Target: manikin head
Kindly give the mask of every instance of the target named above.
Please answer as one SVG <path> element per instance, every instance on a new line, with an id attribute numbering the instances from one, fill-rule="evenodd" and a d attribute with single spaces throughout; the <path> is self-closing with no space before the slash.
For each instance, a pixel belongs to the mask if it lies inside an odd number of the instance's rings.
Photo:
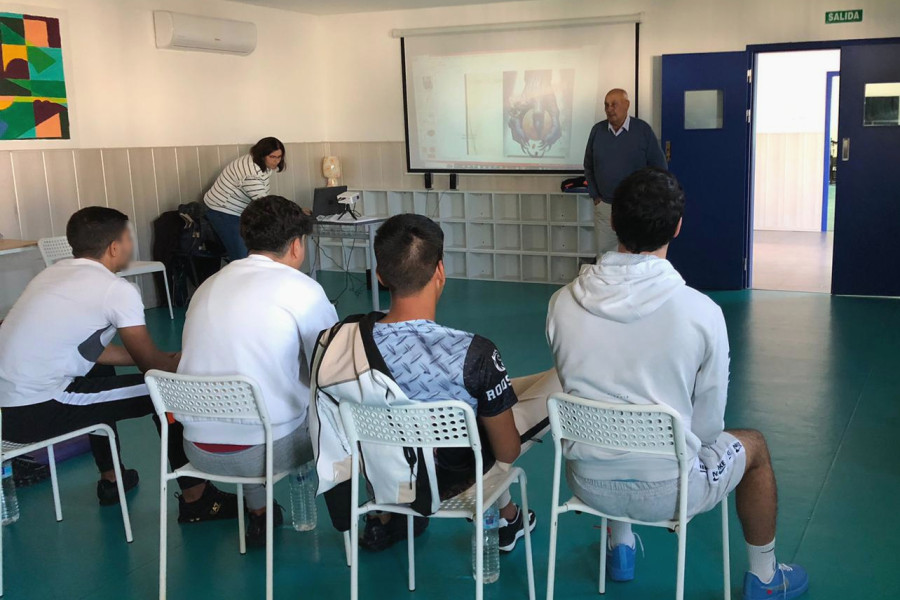
<path id="1" fill-rule="evenodd" d="M 300 206 L 280 196 L 271 195 L 252 201 L 243 212 L 240 221 L 240 232 L 250 254 L 258 254 L 266 256 L 275 261 L 297 269 L 302 266 L 306 255 L 306 238 L 312 231 L 312 217 L 304 213 Z"/>
<path id="2" fill-rule="evenodd" d="M 612 224 L 619 241 L 619 251 L 635 254 L 655 254 L 665 258 L 668 245 L 680 232 L 685 203 L 685 197 L 681 185 L 671 173 L 658 168 L 646 167 L 635 172 L 624 179 L 616 189 L 612 206 Z"/>
<path id="3" fill-rule="evenodd" d="M 413 214 L 402 214 L 389 218 L 378 230 L 375 238 L 374 251 L 376 256 L 378 280 L 391 291 L 392 300 L 415 298 L 427 306 L 436 307 L 442 293 L 446 280 L 443 262 L 443 249 L 444 235 L 440 226 L 425 216 Z"/>
<path id="4" fill-rule="evenodd" d="M 127 216 L 119 211 L 111 208 L 96 206 L 91 206 L 81 209 L 73 214 L 67 223 L 66 236 L 75 258 L 84 258 L 94 260 L 101 263 L 114 273 L 127 268 L 133 256 L 134 244 Z"/>
<path id="5" fill-rule="evenodd" d="M 628 115 L 630 104 L 627 92 L 622 89 L 616 88 L 611 90 L 606 94 L 604 102 L 604 107 L 607 119 L 610 125 L 617 130 L 623 125 Z"/>

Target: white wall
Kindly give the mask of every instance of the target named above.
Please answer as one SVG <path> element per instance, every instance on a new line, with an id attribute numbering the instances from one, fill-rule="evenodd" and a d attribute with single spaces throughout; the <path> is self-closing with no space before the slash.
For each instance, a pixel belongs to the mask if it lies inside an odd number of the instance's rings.
<path id="1" fill-rule="evenodd" d="M 326 133 L 328 141 L 399 141 L 404 137 L 399 41 L 390 37 L 390 29 L 521 21 L 626 14 L 642 11 L 641 41 L 640 116 L 659 129 L 659 55 L 675 53 L 743 50 L 748 44 L 896 36 L 900 33 L 900 3 L 895 0 L 857 0 L 854 6 L 864 9 L 864 22 L 857 24 L 825 25 L 824 11 L 836 8 L 831 0 L 783 1 L 779 0 L 554 0 L 521 2 L 321 17 L 322 34 L 341 41 L 329 46 L 329 74 L 326 89 Z M 632 81 L 626 81 L 622 87 L 632 87 Z"/>
<path id="2" fill-rule="evenodd" d="M 826 99 L 827 74 L 840 69 L 840 50 L 760 54 L 756 71 L 754 185 L 754 229 L 797 231 L 820 231 L 823 205 Z"/>
<path id="3" fill-rule="evenodd" d="M 217 0 L 28 0 L 15 3 L 0 3 L 0 10 L 16 12 L 25 11 L 61 18 L 64 65 L 67 73 L 73 139 L 69 142 L 2 142 L 3 149 L 68 147 L 88 148 L 249 143 L 270 134 L 292 142 L 322 140 L 325 133 L 322 117 L 323 97 L 319 94 L 320 68 L 316 58 L 317 17 Z M 152 10 L 166 10 L 256 22 L 260 39 L 256 51 L 247 57 L 208 53 L 158 50 L 155 46 Z"/>
<path id="4" fill-rule="evenodd" d="M 755 124 L 757 133 L 825 133 L 825 104 L 827 73 L 840 70 L 840 50 L 819 51 L 766 53 L 759 55 L 757 62 L 756 97 L 756 113 Z"/>

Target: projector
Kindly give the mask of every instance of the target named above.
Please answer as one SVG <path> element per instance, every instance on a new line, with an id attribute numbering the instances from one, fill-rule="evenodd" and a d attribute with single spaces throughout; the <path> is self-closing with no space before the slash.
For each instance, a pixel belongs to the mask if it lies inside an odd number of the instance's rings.
<path id="1" fill-rule="evenodd" d="M 349 192 L 344 192 L 338 195 L 338 203 L 344 205 L 348 207 L 352 207 L 359 202 L 360 198 L 360 192 L 351 192 L 347 191 Z"/>

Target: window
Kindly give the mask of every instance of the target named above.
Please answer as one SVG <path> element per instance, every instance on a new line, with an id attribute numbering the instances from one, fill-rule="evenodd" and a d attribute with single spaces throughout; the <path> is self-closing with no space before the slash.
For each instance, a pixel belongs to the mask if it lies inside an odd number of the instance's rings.
<path id="1" fill-rule="evenodd" d="M 709 129 L 719 129 L 723 128 L 724 95 L 723 90 L 693 90 L 684 92 L 684 128 L 688 130 Z"/>
<path id="2" fill-rule="evenodd" d="M 865 87 L 864 118 L 863 126 L 900 126 L 900 83 L 867 83 Z"/>

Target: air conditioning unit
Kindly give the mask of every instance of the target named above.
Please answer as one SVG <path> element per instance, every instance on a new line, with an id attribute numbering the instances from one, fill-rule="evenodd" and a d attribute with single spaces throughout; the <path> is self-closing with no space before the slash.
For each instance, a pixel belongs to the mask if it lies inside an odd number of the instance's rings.
<path id="1" fill-rule="evenodd" d="M 257 43 L 257 29 L 255 23 L 215 18 L 164 11 L 154 11 L 154 22 L 157 48 L 166 49 L 202 51 L 243 55 L 248 55 L 255 50 Z"/>

